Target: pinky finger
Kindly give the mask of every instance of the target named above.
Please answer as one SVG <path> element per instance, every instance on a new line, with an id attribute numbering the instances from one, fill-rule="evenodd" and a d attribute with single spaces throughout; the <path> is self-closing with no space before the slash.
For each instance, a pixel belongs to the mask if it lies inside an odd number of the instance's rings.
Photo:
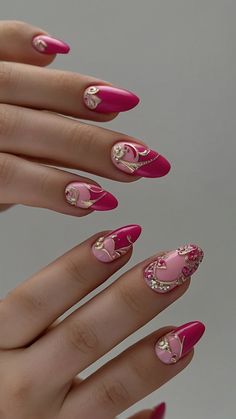
<path id="1" fill-rule="evenodd" d="M 65 171 L 35 163 L 10 154 L 0 153 L 0 201 L 1 205 L 20 204 L 35 207 L 45 208 L 65 214 L 77 216 L 83 216 L 89 214 L 92 210 L 102 211 L 114 209 L 118 204 L 116 198 L 110 193 L 106 191 L 94 182 L 86 178 L 74 175 Z"/>

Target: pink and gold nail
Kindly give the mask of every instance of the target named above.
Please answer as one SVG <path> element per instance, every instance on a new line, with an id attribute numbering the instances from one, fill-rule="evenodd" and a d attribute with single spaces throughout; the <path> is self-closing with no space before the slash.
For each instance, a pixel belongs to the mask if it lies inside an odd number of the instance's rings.
<path id="1" fill-rule="evenodd" d="M 52 37 L 48 35 L 41 34 L 36 36 L 32 39 L 32 45 L 37 51 L 42 53 L 45 54 L 54 54 L 58 53 L 63 54 L 67 54 L 70 50 L 70 46 L 63 41 L 62 41 L 56 38 Z"/>
<path id="2" fill-rule="evenodd" d="M 92 251 L 95 257 L 100 261 L 105 263 L 109 263 L 122 256 L 128 252 L 132 247 L 134 242 L 137 240 L 141 233 L 141 227 L 138 225 L 128 225 L 113 231 L 104 236 L 99 237 L 92 247 Z"/>
<path id="3" fill-rule="evenodd" d="M 198 321 L 194 321 L 185 324 L 173 330 L 160 338 L 155 345 L 155 352 L 157 356 L 163 363 L 168 364 L 174 364 L 190 352 L 202 336 L 205 330 L 204 324 Z"/>
<path id="4" fill-rule="evenodd" d="M 180 247 L 176 250 L 167 253 L 162 256 L 159 256 L 144 269 L 144 278 L 148 286 L 154 291 L 158 293 L 166 293 L 181 285 L 188 279 L 189 279 L 198 268 L 203 259 L 204 254 L 201 248 L 194 244 L 190 244 Z"/>
<path id="5" fill-rule="evenodd" d="M 110 193 L 102 188 L 96 185 L 89 184 L 81 182 L 73 182 L 66 186 L 65 192 L 65 196 L 66 200 L 69 204 L 79 208 L 96 210 L 101 211 L 111 210 L 117 207 L 118 203 L 117 199 Z"/>

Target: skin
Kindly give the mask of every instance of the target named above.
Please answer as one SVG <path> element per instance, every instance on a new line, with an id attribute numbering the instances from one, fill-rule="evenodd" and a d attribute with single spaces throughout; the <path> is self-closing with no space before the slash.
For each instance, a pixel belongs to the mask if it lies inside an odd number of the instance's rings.
<path id="1" fill-rule="evenodd" d="M 99 232 L 17 286 L 0 301 L 0 417 L 4 419 L 67 419 L 88 418 L 105 419 L 113 418 L 172 378 L 188 365 L 192 358 L 193 351 L 174 365 L 166 366 L 156 357 L 153 347 L 159 337 L 173 328 L 173 326 L 159 330 L 141 340 L 113 359 L 83 381 L 78 378 L 78 374 L 182 296 L 189 286 L 189 281 L 166 295 L 155 294 L 143 281 L 143 269 L 148 260 L 142 262 L 124 274 L 111 285 L 62 320 L 58 318 L 127 263 L 133 250 L 109 264 L 100 263 L 91 253 L 91 246 L 104 232 Z M 84 88 L 92 82 L 101 82 L 90 77 L 68 72 L 42 68 L 50 64 L 56 55 L 42 55 L 33 49 L 29 41 L 34 36 L 45 31 L 23 22 L 3 20 L 0 24 L 0 38 L 5 40 L 0 47 L 0 198 L 2 212 L 14 203 L 47 208 L 70 215 L 83 216 L 90 212 L 67 205 L 62 198 L 65 185 L 72 181 L 93 181 L 83 177 L 63 171 L 62 167 L 79 169 L 118 181 L 126 182 L 138 179 L 119 172 L 112 164 L 109 156 L 111 146 L 124 135 L 66 118 L 66 115 L 102 122 L 113 119 L 116 115 L 97 114 L 85 108 L 81 99 Z M 152 414 L 151 409 L 135 414 L 134 419 L 147 419 Z M 53 168 L 44 163 L 55 164 L 58 168 Z"/>

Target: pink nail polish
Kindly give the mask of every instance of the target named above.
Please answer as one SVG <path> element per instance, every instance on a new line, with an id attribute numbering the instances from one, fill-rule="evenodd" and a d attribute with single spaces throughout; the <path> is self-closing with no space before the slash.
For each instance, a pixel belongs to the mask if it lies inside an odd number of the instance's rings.
<path id="1" fill-rule="evenodd" d="M 46 54 L 54 54 L 59 53 L 64 54 L 69 53 L 70 49 L 69 45 L 62 41 L 53 37 L 45 35 L 36 35 L 32 40 L 32 44 L 35 49 L 39 52 Z"/>
<path id="2" fill-rule="evenodd" d="M 118 203 L 117 199 L 110 193 L 98 186 L 90 184 L 79 182 L 73 182 L 68 184 L 65 190 L 65 196 L 68 203 L 74 206 L 85 209 L 91 209 L 101 211 L 111 210 L 117 207 Z"/>
<path id="3" fill-rule="evenodd" d="M 111 157 L 112 161 L 117 168 L 122 171 L 129 174 L 144 177 L 152 178 L 165 176 L 169 171 L 171 166 L 169 162 L 162 156 L 155 151 L 150 149 L 146 146 L 140 144 L 128 142 L 117 142 L 112 148 L 111 153 Z"/>
<path id="4" fill-rule="evenodd" d="M 166 408 L 166 404 L 164 403 L 162 403 L 160 404 L 154 408 L 154 410 L 150 418 L 151 419 L 164 419 Z"/>
<path id="5" fill-rule="evenodd" d="M 157 293 L 166 293 L 178 286 L 182 284 L 193 275 L 193 274 L 198 268 L 203 259 L 204 254 L 201 248 L 194 244 L 190 244 L 180 247 L 176 250 L 169 252 L 162 256 L 159 256 L 144 269 L 144 278 L 148 286 Z"/>
<path id="6" fill-rule="evenodd" d="M 127 111 L 135 107 L 139 102 L 139 98 L 134 94 L 130 91 L 111 86 L 103 85 L 97 86 L 90 86 L 85 90 L 84 95 L 84 102 L 87 107 L 91 110 L 101 113 L 109 113 Z"/>
<path id="7" fill-rule="evenodd" d="M 137 225 L 128 225 L 113 231 L 109 233 L 103 237 L 98 238 L 94 245 L 92 247 L 92 251 L 94 255 L 99 261 L 107 263 L 111 262 L 127 253 L 132 247 L 133 243 L 137 240 L 141 233 L 141 226 Z"/>
<path id="8" fill-rule="evenodd" d="M 168 364 L 173 364 L 177 362 L 189 352 L 190 352 L 202 336 L 205 330 L 204 324 L 198 321 L 194 321 L 183 325 L 165 335 L 158 340 L 155 346 L 155 351 L 157 356 L 163 363 Z"/>

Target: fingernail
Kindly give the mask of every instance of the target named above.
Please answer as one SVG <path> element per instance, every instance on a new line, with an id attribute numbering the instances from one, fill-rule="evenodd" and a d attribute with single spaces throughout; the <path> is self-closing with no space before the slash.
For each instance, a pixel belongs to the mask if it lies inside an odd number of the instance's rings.
<path id="1" fill-rule="evenodd" d="M 155 351 L 157 356 L 163 363 L 168 364 L 173 364 L 177 362 L 189 352 L 196 344 L 202 336 L 205 330 L 204 324 L 198 321 L 187 323 L 170 332 L 162 337 L 158 340 L 155 346 Z"/>
<path id="2" fill-rule="evenodd" d="M 32 40 L 32 44 L 35 49 L 39 52 L 46 54 L 54 54 L 59 53 L 64 54 L 69 53 L 70 49 L 69 45 L 62 41 L 53 37 L 45 35 L 37 35 L 39 36 L 35 36 Z"/>
<path id="3" fill-rule="evenodd" d="M 130 91 L 110 86 L 102 85 L 90 86 L 84 91 L 84 102 L 87 107 L 91 110 L 101 113 L 107 113 L 127 111 L 135 107 L 139 102 L 139 98 L 134 94 Z"/>
<path id="4" fill-rule="evenodd" d="M 162 256 L 159 256 L 144 269 L 144 278 L 148 286 L 157 293 L 166 293 L 183 284 L 188 279 L 189 279 L 198 268 L 203 259 L 204 254 L 201 248 L 194 244 L 190 244 L 180 247 L 176 250 L 169 252 Z"/>
<path id="5" fill-rule="evenodd" d="M 164 419 L 166 409 L 166 405 L 164 402 L 155 407 L 151 415 L 150 419 Z"/>
<path id="6" fill-rule="evenodd" d="M 117 199 L 113 195 L 107 191 L 98 186 L 90 184 L 79 182 L 73 182 L 68 184 L 65 190 L 65 196 L 68 203 L 74 206 L 85 209 L 91 209 L 101 211 L 111 210 L 117 207 L 118 203 Z"/>
<path id="7" fill-rule="evenodd" d="M 169 162 L 162 156 L 155 151 L 150 149 L 146 146 L 140 144 L 128 142 L 117 142 L 112 148 L 111 153 L 111 157 L 112 161 L 117 168 L 122 171 L 129 174 L 144 177 L 152 178 L 165 176 L 169 171 L 171 166 Z"/>
<path id="8" fill-rule="evenodd" d="M 137 240 L 141 233 L 141 226 L 137 225 L 128 225 L 113 231 L 109 233 L 103 237 L 98 238 L 92 247 L 92 251 L 94 255 L 99 261 L 107 263 L 111 262 L 127 253 L 130 249 L 135 241 Z"/>

